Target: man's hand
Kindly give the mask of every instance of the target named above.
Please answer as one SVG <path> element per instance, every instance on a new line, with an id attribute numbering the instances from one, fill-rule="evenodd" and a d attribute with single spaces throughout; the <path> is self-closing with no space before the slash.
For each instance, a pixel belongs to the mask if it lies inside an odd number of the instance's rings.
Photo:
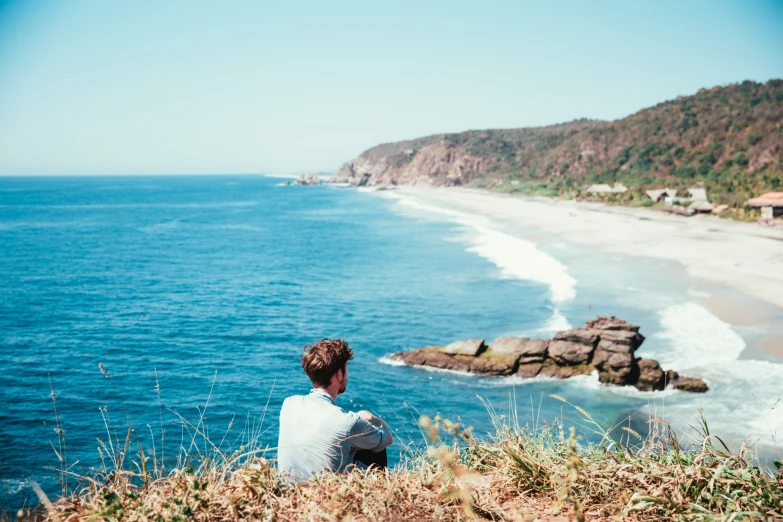
<path id="1" fill-rule="evenodd" d="M 393 435 L 391 430 L 389 426 L 379 417 L 366 410 L 362 410 L 357 412 L 358 415 L 365 420 L 375 426 L 384 428 L 389 434 L 390 438 L 390 446 L 393 442 Z"/>

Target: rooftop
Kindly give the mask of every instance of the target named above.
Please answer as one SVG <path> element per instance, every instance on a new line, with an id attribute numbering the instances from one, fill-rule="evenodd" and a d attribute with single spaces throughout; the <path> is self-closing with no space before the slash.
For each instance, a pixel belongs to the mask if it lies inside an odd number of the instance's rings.
<path id="1" fill-rule="evenodd" d="M 774 207 L 783 207 L 783 192 L 768 192 L 756 198 L 751 199 L 747 201 L 747 205 L 755 207 L 765 207 L 769 206 Z"/>

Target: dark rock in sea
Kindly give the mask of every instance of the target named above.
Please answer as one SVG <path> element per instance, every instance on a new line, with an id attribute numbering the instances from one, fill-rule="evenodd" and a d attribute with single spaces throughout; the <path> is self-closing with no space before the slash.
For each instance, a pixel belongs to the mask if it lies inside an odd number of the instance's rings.
<path id="1" fill-rule="evenodd" d="M 475 373 L 498 376 L 507 376 L 513 373 L 517 366 L 517 361 L 515 357 L 510 355 L 494 355 L 486 353 L 474 358 L 469 371 Z"/>
<path id="2" fill-rule="evenodd" d="M 321 185 L 321 179 L 315 174 L 310 173 L 306 173 L 299 176 L 291 185 L 299 186 Z"/>
<path id="3" fill-rule="evenodd" d="M 597 371 L 600 382 L 612 385 L 631 385 L 643 391 L 663 390 L 667 385 L 680 390 L 699 393 L 707 392 L 708 388 L 702 379 L 681 376 L 673 370 L 664 372 L 657 361 L 650 359 L 636 358 L 635 353 L 645 339 L 638 331 L 639 327 L 613 317 L 599 317 L 586 323 L 586 327 L 557 332 L 552 340 L 517 337 L 498 338 L 488 347 L 482 339 L 472 339 L 454 342 L 446 346 L 431 346 L 407 352 L 395 354 L 396 358 L 411 366 L 422 366 L 492 376 L 516 376 L 524 379 L 540 376 L 564 379 Z"/>
<path id="4" fill-rule="evenodd" d="M 548 377 L 564 379 L 580 375 L 590 375 L 595 369 L 592 365 L 588 364 L 562 365 L 558 364 L 554 359 L 547 359 L 543 363 L 538 375 Z"/>
<path id="5" fill-rule="evenodd" d="M 638 359 L 636 363 L 638 375 L 633 385 L 638 389 L 642 391 L 652 391 L 664 389 L 665 383 L 665 375 L 658 362 L 652 359 Z"/>
<path id="6" fill-rule="evenodd" d="M 486 350 L 487 346 L 485 344 L 483 339 L 471 339 L 464 341 L 456 341 L 443 348 L 442 352 L 451 355 L 465 355 L 475 357 L 479 355 Z"/>
<path id="7" fill-rule="evenodd" d="M 550 342 L 548 348 L 548 356 L 558 364 L 563 365 L 579 365 L 589 363 L 591 359 L 594 349 L 593 345 L 556 339 Z"/>
<path id="8" fill-rule="evenodd" d="M 532 378 L 538 375 L 543 366 L 543 362 L 532 362 L 528 363 L 520 363 L 514 375 L 521 378 Z"/>
<path id="9" fill-rule="evenodd" d="M 594 320 L 586 322 L 586 329 L 597 329 L 605 331 L 610 330 L 625 330 L 634 332 L 638 332 L 639 326 L 632 325 L 624 321 L 613 316 L 608 317 L 604 316 L 599 316 Z"/>
<path id="10" fill-rule="evenodd" d="M 547 349 L 550 341 L 541 339 L 532 339 L 521 337 L 507 337 L 496 339 L 491 345 L 492 353 L 496 355 L 505 354 L 519 356 L 519 364 L 525 364 L 537 362 L 542 362 L 547 355 Z"/>
<path id="11" fill-rule="evenodd" d="M 672 386 L 675 389 L 689 392 L 702 393 L 708 391 L 708 387 L 702 379 L 689 377 L 680 376 L 675 370 L 668 370 L 666 373 L 666 378 L 667 384 Z"/>

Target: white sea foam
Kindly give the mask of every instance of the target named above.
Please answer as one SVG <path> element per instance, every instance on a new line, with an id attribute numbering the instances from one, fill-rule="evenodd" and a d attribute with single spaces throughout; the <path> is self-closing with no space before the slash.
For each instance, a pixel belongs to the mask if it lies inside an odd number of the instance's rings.
<path id="1" fill-rule="evenodd" d="M 573 328 L 567 319 L 557 307 L 552 310 L 552 315 L 548 321 L 537 332 L 541 334 L 552 335 L 555 333 Z"/>
<path id="2" fill-rule="evenodd" d="M 745 342 L 733 329 L 729 324 L 722 321 L 705 308 L 695 303 L 686 303 L 671 306 L 659 312 L 661 326 L 665 330 L 658 337 L 666 340 L 670 349 L 656 354 L 662 365 L 680 370 L 703 367 L 707 365 L 712 366 L 737 360 L 746 346 Z"/>
<path id="3" fill-rule="evenodd" d="M 406 366 L 406 363 L 399 359 L 393 357 L 389 355 L 382 357 L 378 359 L 379 362 L 385 364 L 392 366 Z"/>
<path id="4" fill-rule="evenodd" d="M 29 479 L 4 479 L 4 485 L 9 495 L 15 495 L 29 486 Z"/>
<path id="5" fill-rule="evenodd" d="M 570 274 L 566 266 L 554 257 L 539 249 L 533 242 L 512 236 L 495 228 L 493 223 L 486 218 L 426 204 L 396 194 L 384 195 L 398 200 L 401 205 L 446 217 L 449 221 L 457 223 L 471 232 L 469 240 L 472 244 L 467 250 L 487 259 L 500 269 L 504 277 L 533 281 L 549 285 L 552 301 L 558 303 L 572 300 L 576 295 L 576 281 Z"/>
<path id="6" fill-rule="evenodd" d="M 745 342 L 734 330 L 731 325 L 722 321 L 705 308 L 695 303 L 687 303 L 668 307 L 659 313 L 663 332 L 657 335 L 670 347 L 656 354 L 663 367 L 674 369 L 682 373 L 703 378 L 709 385 L 710 391 L 703 395 L 682 394 L 675 404 L 667 404 L 667 414 L 680 417 L 686 421 L 692 421 L 699 408 L 703 408 L 706 418 L 716 433 L 731 434 L 735 440 L 744 438 L 759 439 L 760 445 L 768 447 L 772 445 L 772 436 L 783 436 L 783 365 L 767 361 L 744 359 L 739 358 L 746 346 Z"/>

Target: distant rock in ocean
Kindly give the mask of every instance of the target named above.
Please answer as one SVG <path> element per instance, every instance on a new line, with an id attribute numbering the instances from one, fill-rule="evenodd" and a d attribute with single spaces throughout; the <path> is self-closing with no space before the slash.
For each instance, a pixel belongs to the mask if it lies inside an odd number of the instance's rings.
<path id="1" fill-rule="evenodd" d="M 656 360 L 636 358 L 635 353 L 645 339 L 638 331 L 639 327 L 614 317 L 599 316 L 595 320 L 586 322 L 586 327 L 557 332 L 552 340 L 517 337 L 500 338 L 487 346 L 482 338 L 454 342 L 446 346 L 431 346 L 397 354 L 392 357 L 409 365 L 431 367 L 492 376 L 517 376 L 523 378 L 532 378 L 539 375 L 561 379 L 598 372 L 600 382 L 613 385 L 631 385 L 642 391 L 662 390 L 668 386 L 685 391 L 701 393 L 709 389 L 703 379 L 681 376 L 674 370 L 664 371 Z"/>
<path id="2" fill-rule="evenodd" d="M 321 185 L 321 180 L 316 174 L 308 173 L 300 175 L 295 181 L 293 181 L 292 185 L 296 186 L 300 186 Z"/>

